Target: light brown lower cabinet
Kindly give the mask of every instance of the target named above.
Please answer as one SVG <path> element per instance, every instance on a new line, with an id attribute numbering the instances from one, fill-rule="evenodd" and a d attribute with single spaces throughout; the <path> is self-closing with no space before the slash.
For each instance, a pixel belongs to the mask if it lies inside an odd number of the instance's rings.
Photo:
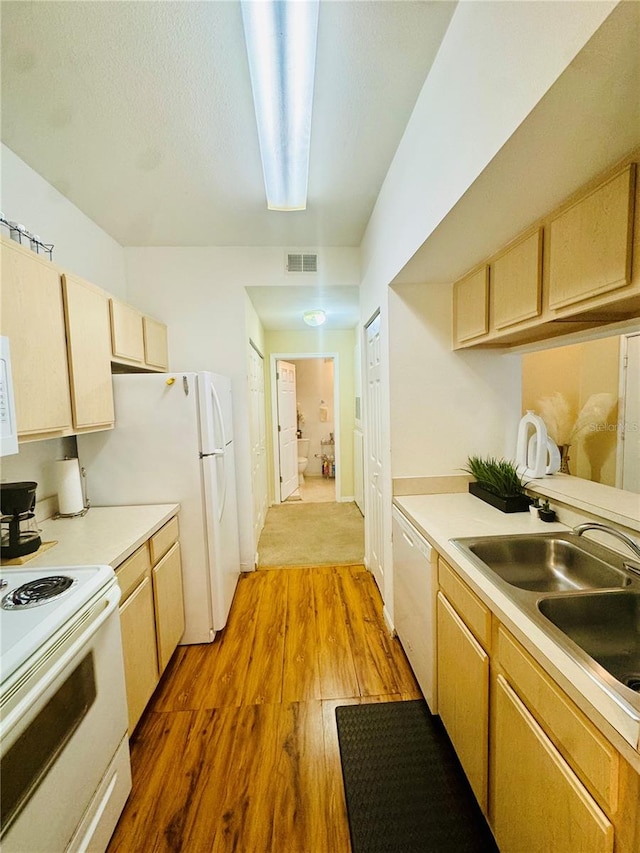
<path id="1" fill-rule="evenodd" d="M 178 523 L 175 516 L 115 570 L 121 591 L 120 615 L 130 735 L 132 734 L 168 663 L 184 632 L 184 611 Z"/>
<path id="2" fill-rule="evenodd" d="M 640 853 L 640 774 L 509 631 L 454 568 L 438 556 L 437 636 L 438 710 L 475 795 L 490 825 L 502 853 Z"/>
<path id="3" fill-rule="evenodd" d="M 177 541 L 153 569 L 153 585 L 157 642 L 158 661 L 160 673 L 164 671 L 176 647 L 184 632 L 185 625 L 180 550 L 180 546 Z"/>
<path id="4" fill-rule="evenodd" d="M 584 851 L 590 853 L 612 853 L 614 840 L 614 827 L 510 686 L 502 676 L 498 676 L 496 683 L 495 712 L 495 734 L 493 772 L 492 828 L 501 853 L 546 853 L 566 851 Z"/>
<path id="5" fill-rule="evenodd" d="M 489 656 L 480 645 L 446 598 L 439 592 L 437 598 L 438 686 L 438 711 L 477 799 L 484 813 L 487 813 L 489 697 Z"/>
<path id="6" fill-rule="evenodd" d="M 121 627 L 130 736 L 133 731 L 155 689 L 159 679 L 157 658 L 153 592 L 151 579 L 146 575 L 120 608 Z"/>

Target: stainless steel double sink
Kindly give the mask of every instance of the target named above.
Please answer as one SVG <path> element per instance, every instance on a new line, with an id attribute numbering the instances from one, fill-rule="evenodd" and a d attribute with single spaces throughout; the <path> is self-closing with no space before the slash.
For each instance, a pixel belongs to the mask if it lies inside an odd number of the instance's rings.
<path id="1" fill-rule="evenodd" d="M 577 662 L 597 680 L 615 700 L 640 718 L 640 577 L 633 568 L 640 570 L 640 563 L 572 532 L 553 533 L 461 538 L 451 540 L 478 569 L 512 599 Z"/>

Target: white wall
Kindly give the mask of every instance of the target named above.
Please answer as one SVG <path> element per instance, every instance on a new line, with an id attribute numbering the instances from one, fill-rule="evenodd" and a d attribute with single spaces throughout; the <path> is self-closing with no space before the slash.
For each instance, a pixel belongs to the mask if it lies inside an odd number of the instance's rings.
<path id="1" fill-rule="evenodd" d="M 381 309 L 381 411 L 388 413 L 380 427 L 385 458 L 383 534 L 385 567 L 392 565 L 391 532 L 392 461 L 390 356 L 404 330 L 391 331 L 389 323 L 389 284 L 459 200 L 618 3 L 585 1 L 578 3 L 550 2 L 505 3 L 483 2 L 459 3 L 387 174 L 361 244 L 361 318 L 365 323 L 377 309 Z M 440 403 L 463 419 L 475 416 L 470 401 L 453 388 L 440 390 Z M 450 347 L 448 334 L 431 340 L 429 346 L 443 357 Z M 485 434 L 486 443 L 495 449 L 504 436 L 504 429 L 496 423 L 497 432 Z M 405 443 L 402 453 L 422 455 L 421 447 L 415 432 L 412 441 Z M 519 394 L 507 404 L 509 411 L 519 409 Z M 391 587 L 382 596 L 393 601 L 391 574 L 386 571 Z M 393 429 L 407 428 L 396 420 Z M 489 354 L 488 363 L 501 356 Z"/>
<path id="2" fill-rule="evenodd" d="M 335 384 L 334 406 L 339 402 L 339 421 L 336 425 L 336 434 L 338 441 L 336 447 L 337 467 L 339 475 L 336 481 L 336 500 L 353 501 L 353 466 L 354 394 L 353 330 L 326 330 L 320 329 L 301 331 L 267 331 L 265 337 L 269 357 L 274 354 L 286 354 L 292 358 L 297 354 L 334 353 L 338 356 L 334 366 Z M 272 403 L 272 376 L 269 370 L 266 389 L 267 401 L 267 422 L 270 426 L 273 422 Z M 268 426 L 269 459 L 273 461 L 273 431 Z M 270 470 L 270 480 L 273 494 L 275 487 L 273 464 Z"/>
<path id="3" fill-rule="evenodd" d="M 486 167 L 617 4 L 617 0 L 552 2 L 459 2 L 386 177 L 362 242 L 364 280 L 373 278 L 384 285 L 391 281 Z"/>
<path id="4" fill-rule="evenodd" d="M 244 569 L 254 565 L 252 522 L 252 487 L 250 471 L 250 431 L 248 385 L 247 348 L 249 337 L 258 334 L 251 310 L 247 315 L 246 286 L 291 286 L 300 284 L 300 279 L 287 274 L 284 267 L 285 249 L 277 247 L 212 247 L 208 248 L 129 248 L 125 250 L 129 299 L 136 306 L 164 320 L 169 326 L 170 370 L 210 370 L 231 376 L 233 385 L 241 560 Z M 327 285 L 358 285 L 358 249 L 324 248 L 321 282 Z M 304 282 L 310 285 L 320 283 L 320 276 L 305 276 Z"/>
<path id="5" fill-rule="evenodd" d="M 391 452 L 393 477 L 459 474 L 471 453 L 513 457 L 520 414 L 521 379 L 521 356 L 484 351 L 453 352 L 450 347 L 452 302 L 450 285 L 432 286 L 404 285 L 390 290 L 389 299 L 390 336 L 393 341 L 390 354 Z"/>
<path id="6" fill-rule="evenodd" d="M 122 247 L 50 184 L 5 146 L 0 146 L 0 207 L 7 220 L 21 223 L 32 233 L 38 234 L 44 243 L 54 244 L 53 259 L 56 264 L 90 281 L 123 299 L 127 297 L 124 256 Z"/>

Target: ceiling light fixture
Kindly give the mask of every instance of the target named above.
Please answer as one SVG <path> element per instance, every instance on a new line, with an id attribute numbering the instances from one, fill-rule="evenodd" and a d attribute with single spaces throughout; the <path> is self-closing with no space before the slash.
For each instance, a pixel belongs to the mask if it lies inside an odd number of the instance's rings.
<path id="1" fill-rule="evenodd" d="M 313 327 L 317 327 L 323 324 L 327 319 L 325 311 L 321 309 L 312 309 L 314 310 L 305 311 L 303 315 L 303 319 L 306 324 Z"/>
<path id="2" fill-rule="evenodd" d="M 272 210 L 290 211 L 306 209 L 312 104 L 313 96 L 319 4 L 318 0 L 242 0 L 241 5 L 267 199 L 267 207 Z"/>

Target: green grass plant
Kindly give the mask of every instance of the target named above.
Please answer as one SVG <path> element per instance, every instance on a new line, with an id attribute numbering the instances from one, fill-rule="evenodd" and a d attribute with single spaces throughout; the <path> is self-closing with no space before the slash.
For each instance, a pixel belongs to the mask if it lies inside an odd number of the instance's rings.
<path id="1" fill-rule="evenodd" d="M 526 485 L 521 478 L 514 463 L 508 460 L 490 457 L 468 456 L 467 466 L 464 470 L 473 476 L 479 485 L 489 492 L 503 498 L 515 497 L 524 494 Z"/>

